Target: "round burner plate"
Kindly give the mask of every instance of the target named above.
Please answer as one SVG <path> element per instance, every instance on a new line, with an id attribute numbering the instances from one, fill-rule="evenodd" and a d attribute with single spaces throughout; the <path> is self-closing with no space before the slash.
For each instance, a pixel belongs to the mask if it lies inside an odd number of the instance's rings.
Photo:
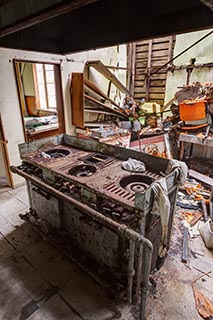
<path id="1" fill-rule="evenodd" d="M 81 165 L 79 165 L 74 167 L 70 169 L 68 173 L 71 175 L 73 175 L 77 177 L 86 177 L 90 176 L 94 173 L 95 173 L 97 169 L 96 168 L 95 166 L 83 164 Z"/>
<path id="2" fill-rule="evenodd" d="M 131 193 L 143 193 L 154 180 L 151 177 L 143 175 L 137 174 L 133 175 L 131 175 L 123 177 L 120 181 L 120 186 L 124 189 Z"/>
<path id="3" fill-rule="evenodd" d="M 66 156 L 70 154 L 70 151 L 69 151 L 65 149 L 56 148 L 54 149 L 50 149 L 44 152 L 47 154 L 51 156 L 51 158 L 61 158 Z"/>

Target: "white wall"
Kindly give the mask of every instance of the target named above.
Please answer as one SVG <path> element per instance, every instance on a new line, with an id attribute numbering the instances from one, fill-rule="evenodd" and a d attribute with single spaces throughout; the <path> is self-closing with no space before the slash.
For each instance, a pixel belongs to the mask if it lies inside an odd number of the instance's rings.
<path id="1" fill-rule="evenodd" d="M 10 161 L 10 165 L 19 165 L 21 160 L 19 156 L 18 145 L 19 144 L 24 142 L 24 134 L 22 122 L 22 117 L 20 109 L 18 94 L 15 76 L 15 72 L 13 63 L 13 59 L 30 61 L 35 62 L 39 62 L 60 63 L 61 67 L 62 88 L 63 94 L 65 118 L 65 126 L 67 134 L 74 134 L 74 127 L 72 126 L 71 115 L 70 90 L 69 91 L 71 74 L 73 72 L 83 72 L 84 68 L 85 62 L 89 60 L 100 60 L 107 65 L 112 64 L 116 65 L 121 58 L 123 64 L 126 59 L 126 53 L 125 46 L 118 46 L 121 47 L 120 53 L 118 52 L 117 47 L 112 47 L 105 49 L 99 49 L 65 56 L 30 52 L 0 48 L 0 75 L 1 79 L 0 92 L 0 109 L 6 138 L 8 141 L 8 149 Z M 23 182 L 22 178 L 17 175 L 13 175 L 15 186 Z M 121 73 L 123 77 L 124 78 L 123 73 Z"/>
<path id="2" fill-rule="evenodd" d="M 191 58 L 196 58 L 195 64 L 202 64 L 213 63 L 213 36 L 212 34 L 206 38 L 196 45 L 190 49 L 178 58 L 174 60 L 174 65 L 178 67 L 178 66 L 189 65 Z M 174 70 L 174 72 L 168 72 L 167 77 L 166 89 L 165 98 L 165 104 L 174 97 L 175 92 L 179 90 L 178 88 L 186 84 L 187 74 L 185 68 L 180 70 Z M 210 29 L 206 30 L 177 35 L 176 40 L 174 51 L 174 57 L 204 36 L 212 30 Z M 190 84 L 194 82 L 198 81 L 202 83 L 206 82 L 213 81 L 213 67 L 204 67 L 202 68 L 194 68 L 191 74 L 190 79 Z"/>

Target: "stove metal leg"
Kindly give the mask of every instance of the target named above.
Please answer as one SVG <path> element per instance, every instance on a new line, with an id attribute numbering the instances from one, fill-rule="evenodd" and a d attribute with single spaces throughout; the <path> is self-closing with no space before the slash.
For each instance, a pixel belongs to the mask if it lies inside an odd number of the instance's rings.
<path id="1" fill-rule="evenodd" d="M 141 292 L 141 298 L 140 313 L 139 320 L 144 320 L 146 319 L 145 315 L 146 311 L 146 304 L 148 287 L 150 270 L 151 264 L 153 247 L 151 242 L 147 239 L 143 239 L 144 241 L 144 248 L 143 253 L 144 255 L 142 265 L 142 273 Z"/>
<path id="2" fill-rule="evenodd" d="M 129 240 L 129 257 L 128 274 L 128 286 L 127 291 L 128 297 L 128 301 L 131 305 L 132 301 L 132 297 L 133 281 L 134 274 L 135 272 L 134 267 L 135 249 L 135 241 L 131 240 Z"/>

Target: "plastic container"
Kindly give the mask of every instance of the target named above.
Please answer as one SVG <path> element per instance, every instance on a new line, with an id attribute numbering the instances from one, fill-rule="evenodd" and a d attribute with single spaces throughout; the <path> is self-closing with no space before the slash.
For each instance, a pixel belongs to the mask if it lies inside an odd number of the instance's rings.
<path id="1" fill-rule="evenodd" d="M 206 118 L 206 106 L 205 102 L 207 101 L 203 100 L 195 101 L 185 100 L 179 104 L 179 108 L 180 118 L 182 121 L 191 121 L 200 120 Z"/>
<path id="2" fill-rule="evenodd" d="M 200 226 L 199 231 L 204 241 L 207 248 L 212 249 L 213 249 L 213 223 L 209 218 L 209 220 Z"/>

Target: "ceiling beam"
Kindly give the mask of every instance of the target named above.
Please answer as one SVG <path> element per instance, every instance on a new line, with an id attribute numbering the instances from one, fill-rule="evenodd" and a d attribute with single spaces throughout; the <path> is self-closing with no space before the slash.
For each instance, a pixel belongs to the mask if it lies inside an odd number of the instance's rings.
<path id="1" fill-rule="evenodd" d="M 213 0 L 199 0 L 208 7 L 213 11 Z"/>
<path id="2" fill-rule="evenodd" d="M 7 26 L 0 29 L 0 38 L 11 34 L 18 31 L 25 29 L 29 27 L 34 26 L 40 23 L 72 11 L 80 8 L 87 5 L 99 1 L 97 0 L 76 0 L 72 1 L 69 1 L 69 2 L 65 4 L 60 4 L 62 3 L 57 4 L 52 7 L 49 7 L 41 11 L 34 14 L 35 15 L 28 16 L 17 21 Z"/>

